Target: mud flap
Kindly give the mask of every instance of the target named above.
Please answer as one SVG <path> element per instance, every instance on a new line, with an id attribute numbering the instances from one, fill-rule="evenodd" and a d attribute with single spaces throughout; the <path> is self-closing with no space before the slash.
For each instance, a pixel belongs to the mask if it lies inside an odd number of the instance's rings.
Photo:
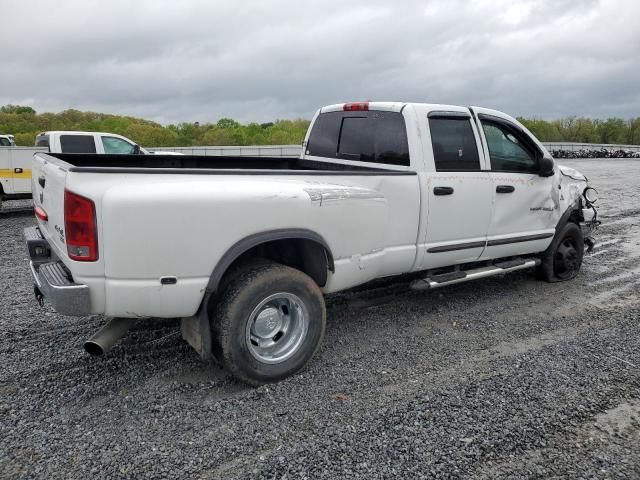
<path id="1" fill-rule="evenodd" d="M 212 350 L 212 342 L 211 329 L 206 307 L 207 303 L 207 295 L 203 304 L 196 314 L 191 317 L 186 317 L 181 319 L 181 332 L 182 338 L 192 346 L 203 360 L 208 361 L 213 359 Z"/>
<path id="2" fill-rule="evenodd" d="M 34 283 L 33 287 L 34 291 L 34 295 L 36 300 L 40 307 L 44 307 L 44 296 L 39 288 L 37 284 Z"/>

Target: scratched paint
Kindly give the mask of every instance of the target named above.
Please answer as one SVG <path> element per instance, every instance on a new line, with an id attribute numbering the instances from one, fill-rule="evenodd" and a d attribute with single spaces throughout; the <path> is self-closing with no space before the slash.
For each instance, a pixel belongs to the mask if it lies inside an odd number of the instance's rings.
<path id="1" fill-rule="evenodd" d="M 318 186 L 304 188 L 304 191 L 308 194 L 312 204 L 320 206 L 328 202 L 336 202 L 354 200 L 385 200 L 384 195 L 379 191 L 357 187 L 346 187 L 336 186 L 324 187 Z"/>

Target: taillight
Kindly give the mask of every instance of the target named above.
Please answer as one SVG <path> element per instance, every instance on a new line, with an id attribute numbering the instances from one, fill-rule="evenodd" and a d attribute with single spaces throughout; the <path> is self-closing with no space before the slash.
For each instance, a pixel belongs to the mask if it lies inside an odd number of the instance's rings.
<path id="1" fill-rule="evenodd" d="M 351 103 L 345 103 L 343 106 L 343 111 L 368 111 L 369 109 L 369 102 L 353 102 Z"/>
<path id="2" fill-rule="evenodd" d="M 81 261 L 96 261 L 98 258 L 98 247 L 96 221 L 95 206 L 93 201 L 69 191 L 65 189 L 64 196 L 64 212 L 65 238 L 69 257 L 74 260 Z"/>
<path id="3" fill-rule="evenodd" d="M 45 222 L 48 221 L 48 216 L 46 212 L 41 207 L 37 206 L 35 206 L 34 211 L 36 217 Z"/>

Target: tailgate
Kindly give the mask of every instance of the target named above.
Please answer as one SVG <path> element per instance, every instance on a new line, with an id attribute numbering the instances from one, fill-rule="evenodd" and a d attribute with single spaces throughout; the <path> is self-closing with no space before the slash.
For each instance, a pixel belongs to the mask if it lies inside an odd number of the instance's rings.
<path id="1" fill-rule="evenodd" d="M 32 174 L 33 182 L 33 198 L 34 206 L 42 210 L 47 215 L 48 220 L 44 221 L 38 217 L 38 223 L 41 231 L 58 257 L 62 259 L 67 259 L 67 252 L 64 235 L 64 193 L 67 171 L 62 165 L 49 162 L 39 154 L 34 155 Z"/>

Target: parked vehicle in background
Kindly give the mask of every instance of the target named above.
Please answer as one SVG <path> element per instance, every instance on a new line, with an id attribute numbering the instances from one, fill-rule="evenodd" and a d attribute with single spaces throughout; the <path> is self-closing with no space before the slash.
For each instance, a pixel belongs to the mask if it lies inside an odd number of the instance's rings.
<path id="1" fill-rule="evenodd" d="M 0 134 L 0 147 L 4 147 L 15 146 L 15 138 L 13 135 L 7 134 L 4 135 Z"/>
<path id="2" fill-rule="evenodd" d="M 116 134 L 97 132 L 59 131 L 49 131 L 37 135 L 34 148 L 28 147 L 16 147 L 14 142 L 6 148 L 0 148 L 0 206 L 3 200 L 13 199 L 30 198 L 32 189 L 31 178 L 31 167 L 34 154 L 38 152 L 63 153 L 121 155 L 152 154 L 154 153 L 138 146 L 135 142 L 123 136 Z M 172 155 L 182 155 L 177 152 Z"/>
<path id="3" fill-rule="evenodd" d="M 126 333 L 133 319 L 147 317 L 182 318 L 182 336 L 205 358 L 215 357 L 230 373 L 251 384 L 279 381 L 301 369 L 320 347 L 325 327 L 324 294 L 351 288 L 381 277 L 412 274 L 414 289 L 430 289 L 530 268 L 549 282 L 569 280 L 578 275 L 588 237 L 597 224 L 595 208 L 596 193 L 578 171 L 557 166 L 543 145 L 515 119 L 495 110 L 444 105 L 366 102 L 332 105 L 317 111 L 306 136 L 301 158 L 247 157 L 164 156 L 36 154 L 33 169 L 35 211 L 38 225 L 25 230 L 37 299 L 47 298 L 56 310 L 67 315 L 103 314 L 114 319 L 84 345 L 89 353 L 102 354 Z"/>
<path id="4" fill-rule="evenodd" d="M 123 136 L 109 133 L 93 132 L 59 131 L 52 131 L 48 132 L 44 132 L 36 136 L 35 147 L 45 147 L 52 153 L 74 153 L 97 154 L 131 154 L 150 153 L 141 148 L 133 141 Z"/>

